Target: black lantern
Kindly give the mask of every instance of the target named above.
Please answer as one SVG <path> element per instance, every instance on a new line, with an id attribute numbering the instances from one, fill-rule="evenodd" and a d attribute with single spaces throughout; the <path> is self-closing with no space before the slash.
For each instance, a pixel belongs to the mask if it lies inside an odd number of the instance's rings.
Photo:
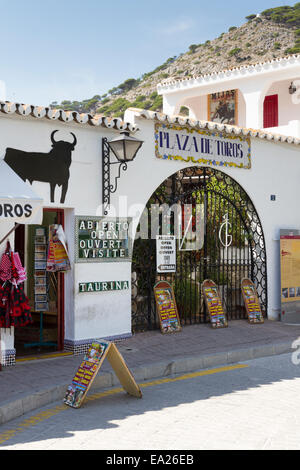
<path id="1" fill-rule="evenodd" d="M 107 209 L 110 203 L 110 194 L 116 192 L 117 188 L 117 181 L 120 176 L 121 169 L 126 172 L 127 168 L 127 162 L 133 161 L 143 142 L 129 135 L 129 131 L 122 131 L 119 136 L 109 141 L 105 138 L 102 139 L 102 154 L 103 162 L 102 160 L 103 180 L 103 195 L 104 215 L 107 215 Z M 110 181 L 110 165 L 118 163 L 118 173 L 115 179 L 115 183 L 113 186 Z M 110 150 L 115 156 L 118 161 L 111 161 L 110 156 Z"/>
<path id="2" fill-rule="evenodd" d="M 294 94 L 296 91 L 297 90 L 296 87 L 292 81 L 289 87 L 289 94 Z"/>

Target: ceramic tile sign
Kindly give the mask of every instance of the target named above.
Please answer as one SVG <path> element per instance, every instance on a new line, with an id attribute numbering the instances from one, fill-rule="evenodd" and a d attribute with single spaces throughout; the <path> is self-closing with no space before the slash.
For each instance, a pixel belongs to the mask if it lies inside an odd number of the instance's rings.
<path id="1" fill-rule="evenodd" d="M 212 328 L 223 328 L 228 326 L 227 320 L 222 304 L 218 289 L 216 284 L 211 280 L 205 280 L 202 284 L 202 289 L 205 302 L 209 313 Z"/>
<path id="2" fill-rule="evenodd" d="M 102 340 L 93 342 L 80 365 L 71 383 L 68 387 L 64 399 L 64 403 L 73 408 L 79 408 L 82 404 L 105 358 L 107 357 L 115 373 L 123 387 L 128 393 L 136 397 L 141 398 L 142 394 L 131 373 L 127 367 L 125 361 L 115 345 L 116 344 Z"/>
<path id="3" fill-rule="evenodd" d="M 159 316 L 160 326 L 161 332 L 164 334 L 177 332 L 181 330 L 181 326 L 176 304 L 174 293 L 172 286 L 166 281 L 161 281 L 156 283 L 154 287 L 154 294 L 156 303 L 158 318 Z"/>
<path id="4" fill-rule="evenodd" d="M 254 283 L 250 279 L 246 278 L 242 280 L 241 287 L 242 293 L 247 313 L 249 323 L 264 323 L 264 319 L 259 302 L 257 292 Z"/>
<path id="5" fill-rule="evenodd" d="M 131 218 L 87 216 L 75 216 L 75 263 L 86 262 L 112 262 L 129 261 L 131 258 L 132 247 L 131 226 Z"/>

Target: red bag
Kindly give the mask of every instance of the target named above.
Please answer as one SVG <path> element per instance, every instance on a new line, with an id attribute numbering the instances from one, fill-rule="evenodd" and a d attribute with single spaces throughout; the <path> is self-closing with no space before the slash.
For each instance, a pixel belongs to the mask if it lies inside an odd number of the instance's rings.
<path id="1" fill-rule="evenodd" d="M 12 275 L 12 265 L 10 255 L 10 245 L 8 241 L 6 249 L 1 258 L 0 265 L 0 280 L 5 281 L 10 280 Z"/>

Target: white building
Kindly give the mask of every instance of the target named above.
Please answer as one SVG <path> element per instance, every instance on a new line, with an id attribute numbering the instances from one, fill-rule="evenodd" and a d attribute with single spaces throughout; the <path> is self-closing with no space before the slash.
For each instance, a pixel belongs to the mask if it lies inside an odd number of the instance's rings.
<path id="1" fill-rule="evenodd" d="M 298 185 L 300 175 L 299 136 L 300 105 L 297 101 L 298 92 L 288 93 L 292 81 L 296 86 L 300 75 L 300 60 L 297 56 L 189 80 L 169 82 L 158 86 L 164 100 L 163 114 L 134 109 L 127 109 L 123 122 L 119 119 L 95 118 L 89 115 L 4 102 L 0 102 L 0 158 L 12 166 L 8 156 L 12 148 L 14 161 L 25 163 L 23 151 L 31 153 L 44 152 L 43 158 L 49 160 L 52 149 L 69 147 L 62 159 L 69 169 L 65 172 L 60 164 L 38 177 L 37 164 L 27 164 L 22 172 L 17 165 L 13 171 L 23 178 L 27 193 L 14 183 L 15 193 L 5 195 L 14 201 L 25 196 L 43 200 L 43 217 L 21 226 L 9 235 L 11 246 L 22 254 L 27 272 L 25 290 L 31 303 L 34 324 L 23 328 L 1 328 L 1 360 L 4 365 L 14 364 L 15 358 L 33 349 L 27 348 L 26 344 L 41 342 L 39 336 L 40 319 L 44 320 L 43 341 L 54 342 L 56 351 L 66 349 L 76 353 L 84 351 L 94 338 L 115 339 L 128 337 L 134 332 L 159 327 L 152 293 L 154 285 L 161 278 L 173 283 L 182 325 L 209 321 L 201 293 L 202 277 L 210 277 L 219 285 L 229 321 L 246 316 L 240 292 L 241 279 L 248 276 L 255 282 L 265 318 L 279 321 L 281 312 L 280 243 L 280 230 L 300 231 L 300 217 L 298 209 Z M 205 214 L 204 234 L 199 246 L 186 250 L 177 244 L 176 273 L 157 274 L 155 233 L 148 239 L 133 239 L 146 219 L 141 219 L 142 211 L 153 204 L 177 204 L 185 211 L 190 210 L 192 226 L 196 225 L 195 210 Z M 35 297 L 47 295 L 40 289 L 36 289 L 37 270 L 44 271 L 43 259 L 35 245 L 35 237 L 43 236 L 39 229 L 44 228 L 46 237 L 52 224 L 61 224 L 64 230 L 71 267 L 65 274 L 48 275 L 49 306 L 42 311 L 36 308 Z M 133 162 L 127 162 L 127 166 L 109 165 L 103 138 L 110 140 L 118 136 L 121 130 L 129 131 L 144 143 Z M 1 195 L 0 238 L 4 237 L 18 221 L 19 208 L 15 214 L 4 210 L 5 194 Z M 271 128 L 263 129 L 265 96 L 274 96 L 271 107 L 278 102 L 278 121 Z M 224 122 L 224 116 L 215 113 L 220 101 L 228 104 L 225 117 L 235 125 Z M 157 224 L 160 231 L 173 227 L 174 220 L 165 218 Z M 189 117 L 177 116 L 182 106 L 189 107 Z M 223 223 L 227 220 L 231 224 L 224 243 Z M 274 114 L 265 103 L 265 118 Z M 0 246 L 1 256 L 6 246 L 4 241 Z M 60 197 L 63 186 L 65 190 L 65 199 Z M 104 211 L 109 212 L 103 226 Z M 117 163 L 110 151 L 111 163 Z M 47 301 L 45 297 L 38 297 L 39 302 Z M 297 296 L 293 305 L 298 310 Z M 127 235 L 127 223 L 132 231 Z"/>
<path id="2" fill-rule="evenodd" d="M 268 132 L 273 132 L 300 137 L 300 129 L 299 124 L 300 116 L 299 111 L 300 89 L 300 55 L 279 58 L 269 62 L 260 63 L 253 65 L 245 65 L 220 72 L 184 80 L 167 80 L 158 86 L 158 93 L 163 96 L 163 112 L 169 115 L 179 115 L 180 108 L 184 106 L 188 108 L 190 118 L 202 121 L 210 120 L 208 105 L 208 99 L 209 95 L 237 90 L 235 120 L 235 126 L 258 129 L 268 128 Z M 291 95 L 289 89 L 292 82 L 298 90 Z"/>

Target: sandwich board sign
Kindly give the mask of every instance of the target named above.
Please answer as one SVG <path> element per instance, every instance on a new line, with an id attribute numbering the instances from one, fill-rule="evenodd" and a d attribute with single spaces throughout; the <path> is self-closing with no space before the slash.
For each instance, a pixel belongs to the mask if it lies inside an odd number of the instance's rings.
<path id="1" fill-rule="evenodd" d="M 223 328 L 228 326 L 227 318 L 224 312 L 221 300 L 217 286 L 212 280 L 204 280 L 202 284 L 202 289 L 205 302 L 209 313 L 212 328 Z"/>
<path id="2" fill-rule="evenodd" d="M 255 323 L 264 323 L 264 319 L 261 310 L 256 289 L 254 284 L 249 278 L 243 278 L 241 285 L 242 293 L 247 313 L 248 317 L 248 322 L 252 324 Z"/>
<path id="3" fill-rule="evenodd" d="M 160 329 L 163 334 L 168 333 L 172 333 L 180 331 L 181 327 L 173 289 L 171 285 L 166 281 L 160 281 L 154 285 L 154 294 L 156 303 L 157 311 L 160 323 Z"/>
<path id="4" fill-rule="evenodd" d="M 64 403 L 69 406 L 75 408 L 79 408 L 82 404 L 105 358 L 107 357 L 115 373 L 124 389 L 130 394 L 138 398 L 143 397 L 140 389 L 136 383 L 123 358 L 114 343 L 102 340 L 93 342 L 80 365 L 71 383 L 68 387 L 64 399 Z"/>

